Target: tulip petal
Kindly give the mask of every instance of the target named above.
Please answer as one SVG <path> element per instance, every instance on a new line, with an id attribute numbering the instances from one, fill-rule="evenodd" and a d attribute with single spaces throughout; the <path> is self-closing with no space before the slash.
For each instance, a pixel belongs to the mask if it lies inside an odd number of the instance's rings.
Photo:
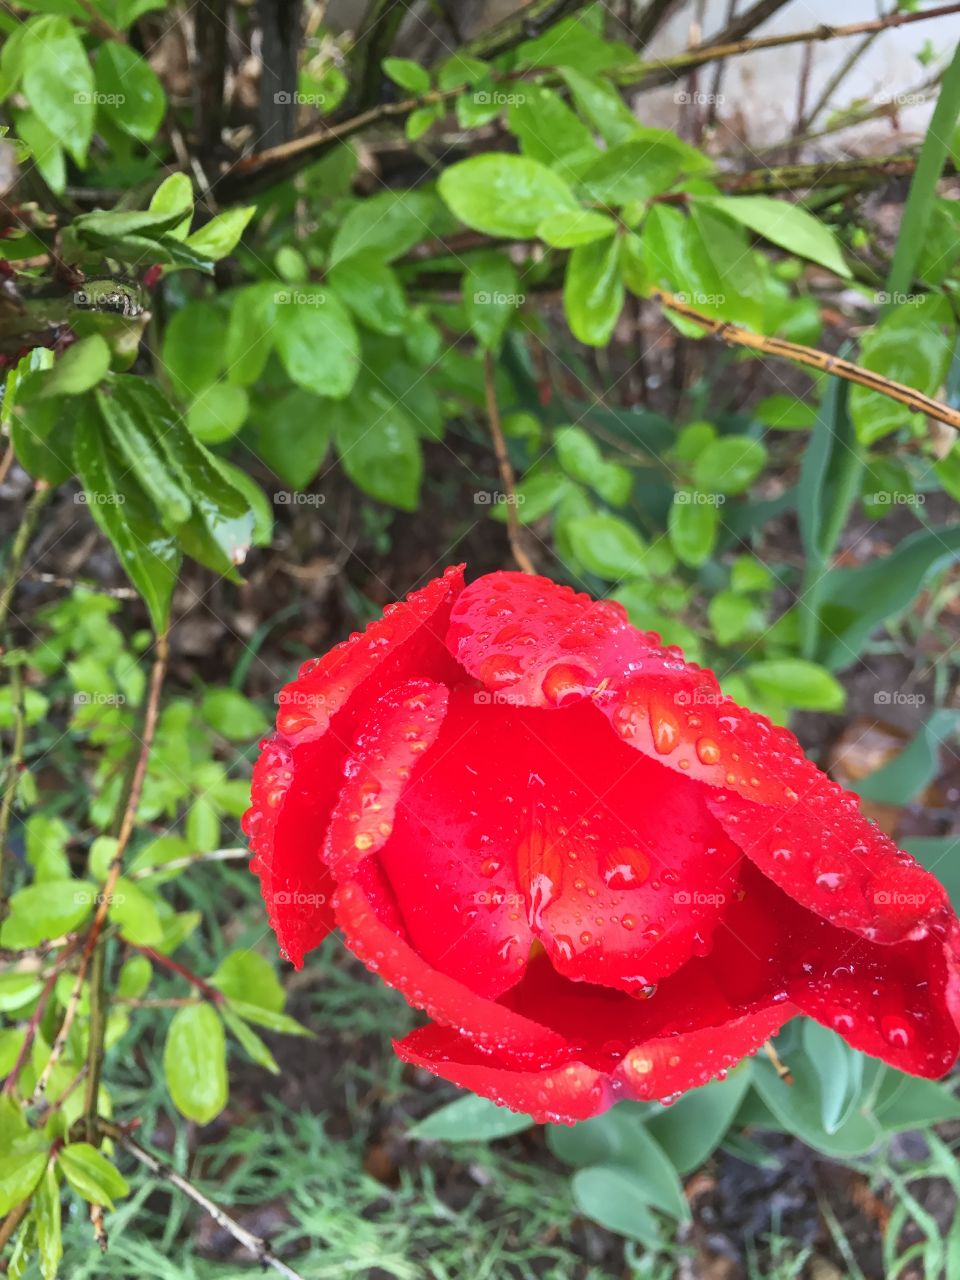
<path id="1" fill-rule="evenodd" d="M 319 944 L 334 925 L 331 905 L 333 883 L 321 856 L 324 833 L 342 783 L 343 764 L 364 711 L 386 689 L 412 675 L 456 678 L 458 673 L 443 643 L 451 604 L 462 587 L 462 566 L 452 568 L 356 635 L 318 660 L 304 664 L 298 679 L 281 691 L 276 733 L 264 742 L 254 771 L 250 809 L 242 822 L 253 852 L 251 867 L 259 876 L 268 917 L 283 953 L 299 968 L 306 952 Z"/>

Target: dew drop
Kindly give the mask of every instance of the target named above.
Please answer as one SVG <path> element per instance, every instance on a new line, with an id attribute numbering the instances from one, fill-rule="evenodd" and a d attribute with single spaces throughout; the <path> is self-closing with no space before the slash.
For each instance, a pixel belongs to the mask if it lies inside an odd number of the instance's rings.
<path id="1" fill-rule="evenodd" d="M 704 765 L 712 765 L 717 763 L 720 759 L 720 749 L 716 742 L 709 738 L 704 737 L 697 740 L 696 745 L 696 752 L 699 759 Z"/>

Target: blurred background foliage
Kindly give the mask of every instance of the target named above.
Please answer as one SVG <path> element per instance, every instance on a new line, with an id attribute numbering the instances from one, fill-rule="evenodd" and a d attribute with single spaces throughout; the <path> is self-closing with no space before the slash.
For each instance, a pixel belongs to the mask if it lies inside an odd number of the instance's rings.
<path id="1" fill-rule="evenodd" d="M 792 1085 L 764 1058 L 678 1100 L 625 1105 L 573 1129 L 546 1128 L 403 1070 L 388 1049 L 411 1015 L 333 945 L 300 975 L 280 972 L 238 834 L 256 742 L 272 722 L 272 694 L 299 664 L 456 559 L 480 572 L 516 562 L 624 604 L 633 622 L 716 669 L 727 693 L 795 727 L 819 760 L 960 899 L 956 833 L 960 450 L 956 442 L 960 195 L 955 179 L 960 76 L 951 6 L 902 3 L 829 31 L 788 0 L 733 4 L 705 35 L 703 4 L 540 1 L 492 10 L 447 4 L 165 3 L 161 0 L 21 0 L 0 10 L 0 311 L 5 559 L 0 589 L 2 923 L 0 927 L 0 1239 L 11 1276 L 231 1276 L 257 1260 L 288 1276 L 438 1276 L 960 1276 L 958 1120 L 953 1084 L 911 1080 L 857 1054 L 823 1027 L 798 1020 L 777 1042 Z M 723 77 L 738 58 L 780 56 L 801 53 L 796 108 L 782 143 L 749 144 Z M 845 80 L 878 37 L 915 53 L 919 81 L 851 99 Z M 836 138 L 853 124 L 881 120 L 884 131 L 863 156 Z M 933 102 L 919 136 L 898 137 L 899 111 Z M 825 42 L 845 51 L 829 76 L 812 74 Z M 918 400 L 889 394 L 891 381 L 943 402 L 939 416 Z M 844 358 L 863 376 L 834 376 Z"/>

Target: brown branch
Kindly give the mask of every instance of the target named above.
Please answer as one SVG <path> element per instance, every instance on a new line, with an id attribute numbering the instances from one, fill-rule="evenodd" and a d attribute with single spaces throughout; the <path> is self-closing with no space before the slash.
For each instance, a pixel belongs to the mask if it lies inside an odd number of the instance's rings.
<path id="1" fill-rule="evenodd" d="M 847 360 L 810 347 L 773 337 L 759 335 L 735 325 L 705 315 L 664 290 L 654 287 L 650 293 L 664 308 L 695 323 L 727 343 L 768 355 L 780 357 L 819 371 L 835 375 L 884 395 L 902 404 L 913 412 L 921 412 L 960 431 L 960 412 L 913 388 L 892 380 Z"/>
<path id="2" fill-rule="evenodd" d="M 140 738 L 141 747 L 134 760 L 125 793 L 121 800 L 123 811 L 117 827 L 117 846 L 98 898 L 97 909 L 86 936 L 75 980 L 49 1057 L 37 1080 L 33 1096 L 34 1104 L 42 1098 L 54 1067 L 62 1054 L 80 1003 L 84 981 L 108 913 L 112 896 L 121 872 L 122 860 L 134 829 L 136 813 L 142 789 L 159 712 L 159 699 L 165 673 L 168 654 L 168 639 L 165 631 L 157 637 L 155 658 L 151 675 Z M 99 1087 L 99 1073 L 102 1043 L 96 1048 L 91 1033 L 91 1051 L 87 1098 L 97 1098 Z M 95 1076 L 96 1085 L 91 1094 L 89 1085 Z"/>
<path id="3" fill-rule="evenodd" d="M 129 879 L 134 881 L 147 878 L 164 872 L 178 870 L 200 864 L 250 859 L 250 852 L 247 848 L 237 847 L 190 855 L 142 868 L 130 873 Z"/>
<path id="4" fill-rule="evenodd" d="M 222 1003 L 224 999 L 223 993 L 170 957 L 157 951 L 152 947 L 128 942 L 128 946 L 143 955 L 153 963 L 157 964 L 182 977 L 198 990 L 202 992 L 205 997 L 214 1003 Z"/>
<path id="5" fill-rule="evenodd" d="M 270 1267 L 290 1280 L 304 1280 L 301 1276 L 273 1253 L 265 1239 L 249 1231 L 178 1172 L 173 1167 L 138 1144 L 123 1127 L 97 1116 L 96 1124 L 100 1135 L 110 1138 L 148 1169 L 150 1173 L 174 1186 L 205 1211 L 215 1222 L 253 1255 L 262 1267 Z"/>
<path id="6" fill-rule="evenodd" d="M 526 4 L 460 47 L 456 52 L 468 56 L 485 59 L 491 59 L 540 34 L 560 19 L 586 6 L 588 0 L 529 0 Z"/>
<path id="7" fill-rule="evenodd" d="M 516 479 L 503 433 L 495 386 L 495 367 L 493 355 L 487 350 L 484 359 L 484 375 L 486 406 L 492 440 L 504 491 L 507 535 L 513 556 L 520 570 L 525 573 L 536 574 L 535 569 L 522 544 L 521 529 L 517 508 Z"/>
<path id="8" fill-rule="evenodd" d="M 835 27 L 824 25 L 806 30 L 767 37 L 734 40 L 697 47 L 663 59 L 616 65 L 604 73 L 612 81 L 640 91 L 671 83 L 690 71 L 712 61 L 794 44 L 843 38 L 895 28 L 910 23 L 960 13 L 960 2 L 918 12 L 900 12 L 881 19 Z M 404 118 L 420 107 L 454 100 L 462 90 L 458 88 L 445 91 L 433 90 L 421 96 L 379 105 L 345 120 L 321 127 L 289 142 L 244 157 L 225 170 L 216 182 L 225 199 L 244 191 L 249 192 L 282 179 L 293 169 L 316 158 L 332 146 L 374 125 Z M 756 4 L 732 25 L 755 20 L 759 10 Z M 506 82 L 519 77 L 511 75 L 501 78 Z"/>

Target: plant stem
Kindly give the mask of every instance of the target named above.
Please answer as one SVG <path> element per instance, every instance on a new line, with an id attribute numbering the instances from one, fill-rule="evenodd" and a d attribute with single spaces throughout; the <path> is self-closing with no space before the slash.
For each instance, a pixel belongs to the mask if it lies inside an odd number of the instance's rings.
<path id="1" fill-rule="evenodd" d="M 492 353 L 487 351 L 484 358 L 484 375 L 486 406 L 490 430 L 499 471 L 504 490 L 506 522 L 508 539 L 514 559 L 522 572 L 532 574 L 536 571 L 522 544 L 521 529 L 517 508 L 516 485 L 515 476 L 503 432 L 495 387 L 495 365 Z"/>
<path id="2" fill-rule="evenodd" d="M 960 412 L 910 387 L 894 381 L 845 359 L 799 344 L 773 337 L 764 336 L 703 314 L 662 289 L 654 288 L 650 294 L 666 309 L 683 316 L 730 344 L 790 360 L 802 365 L 832 374 L 880 393 L 903 404 L 912 411 L 923 413 L 960 431 Z"/>
<path id="3" fill-rule="evenodd" d="M 52 494 L 52 490 L 46 482 L 41 480 L 37 484 L 25 510 L 16 534 L 0 588 L 0 632 L 5 627 L 15 589 L 20 577 L 20 571 L 24 557 L 44 507 Z"/>
<path id="4" fill-rule="evenodd" d="M 908 293 L 914 280 L 917 263 L 924 245 L 936 195 L 936 190 L 950 146 L 950 142 L 960 109 L 960 43 L 958 43 L 951 62 L 943 77 L 940 93 L 928 127 L 904 209 L 896 246 L 886 283 L 888 298 L 882 314 L 896 306 L 895 297 Z"/>
<path id="5" fill-rule="evenodd" d="M 129 946 L 153 962 L 179 975 L 201 992 L 206 998 L 214 1003 L 222 1003 L 224 999 L 223 993 L 170 957 L 157 951 L 150 946 L 128 943 Z"/>
<path id="6" fill-rule="evenodd" d="M 6 843 L 24 755 L 25 735 L 24 679 L 22 666 L 18 663 L 12 668 L 11 679 L 14 722 L 12 750 L 6 767 L 2 798 L 0 802 L 0 920 L 6 915 L 8 902 L 5 889 Z"/>
<path id="7" fill-rule="evenodd" d="M 132 1139 L 124 1128 L 101 1117 L 96 1117 L 96 1126 L 100 1135 L 109 1137 L 147 1168 L 155 1176 L 171 1184 L 186 1195 L 255 1257 L 262 1267 L 270 1267 L 290 1280 L 304 1280 L 301 1276 L 273 1253 L 266 1240 L 247 1230 L 171 1166 L 145 1149 Z"/>

